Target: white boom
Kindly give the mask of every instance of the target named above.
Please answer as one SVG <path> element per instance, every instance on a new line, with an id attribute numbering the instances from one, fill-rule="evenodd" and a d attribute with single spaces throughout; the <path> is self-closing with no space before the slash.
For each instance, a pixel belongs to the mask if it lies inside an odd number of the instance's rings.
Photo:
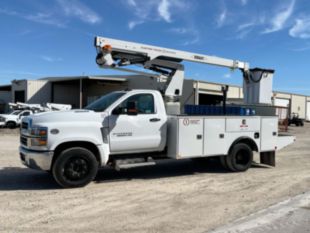
<path id="1" fill-rule="evenodd" d="M 250 65 L 246 62 L 218 57 L 214 56 L 210 56 L 201 54 L 188 52 L 184 51 L 165 48 L 143 44 L 114 39 L 103 37 L 95 37 L 95 46 L 98 48 L 102 48 L 107 45 L 111 46 L 113 52 L 122 53 L 135 54 L 141 56 L 148 57 L 148 60 L 159 59 L 174 61 L 187 61 L 194 62 L 225 67 L 233 69 L 237 69 L 248 70 Z"/>
<path id="2" fill-rule="evenodd" d="M 179 103 L 179 99 L 182 94 L 184 75 L 184 67 L 181 63 L 182 61 L 186 61 L 224 67 L 231 69 L 239 69 L 242 71 L 244 80 L 244 90 L 245 102 L 251 104 L 264 103 L 271 104 L 271 92 L 272 82 L 269 82 L 263 86 L 259 85 L 262 77 L 266 77 L 271 80 L 273 72 L 272 70 L 261 69 L 257 68 L 253 69 L 249 69 L 249 63 L 241 61 L 206 55 L 165 48 L 120 40 L 102 37 L 95 37 L 95 46 L 97 49 L 97 54 L 96 61 L 99 66 L 103 68 L 108 68 L 115 69 L 137 73 L 141 73 L 134 70 L 122 68 L 123 66 L 132 65 L 141 65 L 143 68 L 154 71 L 167 77 L 166 87 L 164 91 L 166 104 L 168 109 L 176 109 L 171 111 L 177 113 L 180 105 Z M 248 95 L 250 94 L 245 92 L 250 90 L 251 89 L 254 94 Z M 259 94 L 265 97 L 264 98 L 260 98 Z M 252 78 L 257 76 L 256 81 Z M 263 90 L 269 90 L 263 93 L 262 92 Z M 271 74 L 266 76 L 266 73 Z"/>
<path id="3" fill-rule="evenodd" d="M 18 109 L 22 110 L 26 109 L 36 111 L 43 111 L 43 107 L 39 104 L 30 104 L 19 102 L 15 103 L 9 103 L 10 108 L 13 109 Z"/>
<path id="4" fill-rule="evenodd" d="M 38 112 L 55 111 L 64 111 L 69 110 L 73 107 L 71 105 L 65 104 L 46 103 L 46 106 L 44 106 L 40 104 L 31 104 L 18 102 L 16 103 L 9 103 L 10 108 L 16 110 L 24 110 L 26 109 L 31 110 L 34 112 Z"/>

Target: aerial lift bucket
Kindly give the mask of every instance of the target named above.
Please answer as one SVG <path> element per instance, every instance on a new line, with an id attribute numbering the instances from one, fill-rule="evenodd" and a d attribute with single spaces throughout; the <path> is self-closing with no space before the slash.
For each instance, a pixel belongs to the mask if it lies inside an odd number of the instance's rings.
<path id="1" fill-rule="evenodd" d="M 271 105 L 272 103 L 272 86 L 274 70 L 269 69 L 253 68 L 255 69 L 250 69 L 246 74 L 244 71 L 244 79 L 243 86 L 244 100 L 246 104 L 254 104 L 252 105 L 260 104 Z"/>

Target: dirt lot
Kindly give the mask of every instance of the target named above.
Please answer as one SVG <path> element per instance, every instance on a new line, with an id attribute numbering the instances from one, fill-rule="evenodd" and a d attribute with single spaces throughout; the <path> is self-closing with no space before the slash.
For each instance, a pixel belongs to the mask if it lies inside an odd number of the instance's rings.
<path id="1" fill-rule="evenodd" d="M 59 189 L 49 174 L 24 168 L 20 163 L 18 152 L 18 135 L 0 133 L 0 232 L 170 232 L 205 232 L 221 225 L 226 224 L 238 218 L 265 208 L 273 204 L 310 190 L 310 123 L 303 128 L 295 127 L 290 128 L 290 133 L 297 135 L 297 142 L 293 145 L 278 153 L 276 169 L 255 165 L 248 171 L 244 173 L 229 173 L 224 170 L 216 163 L 200 163 L 189 160 L 176 162 L 170 161 L 148 168 L 138 168 L 119 172 L 109 169 L 104 169 L 99 172 L 96 181 L 84 188 L 64 190 Z"/>

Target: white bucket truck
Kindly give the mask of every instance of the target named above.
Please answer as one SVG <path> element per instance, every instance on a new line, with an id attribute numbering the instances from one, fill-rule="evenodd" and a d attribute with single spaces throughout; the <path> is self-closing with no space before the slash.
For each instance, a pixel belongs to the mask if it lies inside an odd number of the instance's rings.
<path id="1" fill-rule="evenodd" d="M 137 72 L 123 67 L 130 65 L 139 65 L 154 72 L 146 74 L 156 76 L 160 79 L 165 81 L 165 87 L 160 90 L 136 90 L 118 91 L 105 95 L 82 110 L 77 110 L 36 114 L 23 119 L 21 129 L 21 135 L 20 156 L 22 163 L 31 168 L 49 171 L 61 187 L 77 187 L 84 186 L 94 179 L 99 168 L 108 165 L 121 169 L 141 166 L 154 165 L 158 159 L 179 159 L 218 156 L 224 167 L 235 172 L 245 171 L 251 166 L 254 151 L 260 153 L 260 163 L 275 166 L 275 152 L 293 142 L 295 138 L 291 136 L 278 136 L 278 121 L 277 116 L 193 116 L 180 114 L 180 104 L 179 100 L 182 94 L 184 75 L 184 67 L 181 61 L 187 61 L 220 66 L 232 69 L 239 69 L 243 72 L 245 97 L 246 103 L 262 103 L 266 104 L 271 103 L 271 81 L 274 71 L 258 69 L 249 69 L 248 63 L 216 57 L 141 44 L 101 37 L 95 37 L 95 45 L 98 51 L 96 62 L 101 67 Z"/>
<path id="2" fill-rule="evenodd" d="M 70 110 L 71 109 L 71 105 L 61 104 L 48 103 L 46 104 L 46 108 L 39 104 L 30 104 L 18 102 L 16 103 L 9 103 L 9 105 L 12 110 L 10 113 L 6 114 L 0 114 L 0 127 L 6 127 L 11 129 L 15 128 L 21 124 L 22 120 L 25 116 L 28 116 L 39 112 L 52 111 Z"/>

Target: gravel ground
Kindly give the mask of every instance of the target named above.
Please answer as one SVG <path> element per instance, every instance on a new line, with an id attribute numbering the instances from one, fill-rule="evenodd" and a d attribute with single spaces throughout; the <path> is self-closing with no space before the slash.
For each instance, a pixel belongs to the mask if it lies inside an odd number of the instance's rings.
<path id="1" fill-rule="evenodd" d="M 221 168 L 219 164 L 215 162 L 206 163 L 188 160 L 178 161 L 166 161 L 152 167 L 137 168 L 118 172 L 108 168 L 100 170 L 95 181 L 86 187 L 77 189 L 59 189 L 56 184 L 48 173 L 31 170 L 22 166 L 19 160 L 18 150 L 18 131 L 8 134 L 0 130 L 0 232 L 170 232 L 206 232 L 232 222 L 238 219 L 310 190 L 310 123 L 304 127 L 291 127 L 289 132 L 297 136 L 296 143 L 279 152 L 277 158 L 277 167 L 273 168 L 257 165 L 253 165 L 251 169 L 244 173 L 230 173 Z"/>
<path id="2" fill-rule="evenodd" d="M 308 192 L 279 203 L 268 208 L 246 217 L 240 219 L 230 224 L 209 233 L 277 233 L 310 233 L 310 192 Z"/>

